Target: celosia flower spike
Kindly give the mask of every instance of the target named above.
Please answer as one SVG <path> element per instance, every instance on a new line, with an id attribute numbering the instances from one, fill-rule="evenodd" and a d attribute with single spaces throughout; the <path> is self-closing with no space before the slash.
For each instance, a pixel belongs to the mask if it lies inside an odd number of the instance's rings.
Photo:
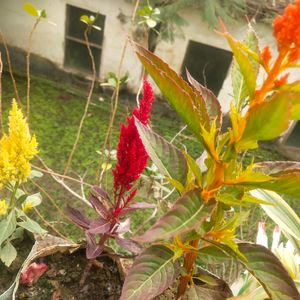
<path id="1" fill-rule="evenodd" d="M 115 169 L 113 170 L 114 180 L 115 200 L 117 207 L 121 198 L 131 190 L 134 181 L 138 179 L 145 168 L 148 160 L 148 156 L 139 135 L 134 122 L 134 116 L 145 125 L 148 123 L 154 97 L 152 89 L 147 80 L 145 78 L 143 88 L 143 97 L 140 101 L 138 107 L 133 110 L 133 116 L 132 116 L 127 118 L 127 127 L 123 124 L 120 125 L 120 137 L 117 149 L 117 163 Z M 128 204 L 136 192 L 131 191 L 127 200 L 123 199 L 124 203 Z"/>
<path id="2" fill-rule="evenodd" d="M 31 137 L 28 125 L 22 113 L 18 108 L 15 100 L 13 99 L 12 108 L 9 114 L 9 131 L 8 135 L 5 134 L 0 141 L 0 187 L 12 181 L 25 182 L 31 173 L 31 168 L 29 162 L 37 153 L 37 144 L 35 136 Z"/>
<path id="3" fill-rule="evenodd" d="M 289 61 L 290 63 L 294 62 L 300 58 L 300 0 L 296 0 L 294 4 L 289 4 L 286 8 L 283 15 L 275 18 L 273 25 L 274 35 L 277 40 L 279 52 L 282 51 L 289 51 Z"/>

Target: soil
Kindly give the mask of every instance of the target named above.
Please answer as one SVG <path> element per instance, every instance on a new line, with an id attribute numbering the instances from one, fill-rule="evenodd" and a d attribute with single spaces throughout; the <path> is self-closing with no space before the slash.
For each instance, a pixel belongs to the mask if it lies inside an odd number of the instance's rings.
<path id="1" fill-rule="evenodd" d="M 41 278 L 33 286 L 20 285 L 16 299 L 45 300 L 112 300 L 117 300 L 120 298 L 122 283 L 117 265 L 113 260 L 106 256 L 100 257 L 97 259 L 100 263 L 97 267 L 93 265 L 83 286 L 79 287 L 79 282 L 87 263 L 84 250 L 79 250 L 71 254 L 65 254 L 57 253 L 40 259 L 36 262 L 42 262 L 47 264 L 49 268 Z"/>
<path id="2" fill-rule="evenodd" d="M 22 241 L 18 241 L 18 243 L 13 243 L 16 248 L 18 253 L 17 257 L 14 261 L 8 269 L 0 260 L 0 295 L 10 287 L 14 280 L 22 264 L 27 257 L 32 248 L 34 241 L 28 236 L 26 236 Z"/>
<path id="3" fill-rule="evenodd" d="M 87 262 L 85 254 L 85 249 L 80 249 L 72 253 L 56 253 L 36 260 L 37 263 L 47 263 L 48 269 L 36 283 L 31 286 L 20 283 L 16 298 L 18 300 L 117 300 L 120 298 L 123 282 L 122 277 L 120 274 L 120 269 L 115 261 L 106 255 L 101 256 L 97 260 L 97 266 L 93 265 L 90 270 L 84 284 L 81 288 L 79 282 L 86 267 Z M 18 251 L 18 257 L 9 268 L 0 263 L 0 294 L 10 287 L 23 262 L 28 255 L 33 245 L 33 240 L 26 238 L 16 246 Z M 155 300 L 170 300 L 175 299 L 176 287 L 171 287 L 161 295 L 155 298 Z"/>

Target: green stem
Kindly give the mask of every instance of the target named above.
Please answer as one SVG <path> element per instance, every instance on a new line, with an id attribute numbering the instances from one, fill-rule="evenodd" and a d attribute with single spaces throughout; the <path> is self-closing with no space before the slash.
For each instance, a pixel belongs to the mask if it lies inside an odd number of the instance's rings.
<path id="1" fill-rule="evenodd" d="M 10 210 L 12 210 L 14 208 L 15 204 L 15 198 L 17 190 L 19 186 L 19 182 L 17 181 L 14 186 L 12 192 L 10 199 L 9 206 Z"/>

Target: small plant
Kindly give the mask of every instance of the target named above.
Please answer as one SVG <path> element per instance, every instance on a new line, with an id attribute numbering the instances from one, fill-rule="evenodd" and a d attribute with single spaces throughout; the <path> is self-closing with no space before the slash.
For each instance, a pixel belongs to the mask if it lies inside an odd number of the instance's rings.
<path id="1" fill-rule="evenodd" d="M 39 193 L 31 195 L 27 194 L 21 187 L 26 182 L 28 178 L 39 177 L 43 174 L 31 170 L 30 161 L 37 153 L 37 144 L 35 136 L 31 137 L 27 123 L 23 116 L 22 112 L 18 109 L 16 101 L 13 99 L 12 108 L 9 115 L 9 129 L 8 134 L 4 134 L 0 141 L 0 186 L 2 194 L 6 196 L 0 200 L 0 259 L 7 267 L 14 261 L 17 255 L 17 252 L 11 241 L 22 238 L 24 230 L 40 234 L 46 232 L 40 226 L 27 215 L 28 211 L 41 203 L 41 196 Z"/>
<path id="2" fill-rule="evenodd" d="M 228 42 L 234 56 L 232 71 L 233 95 L 230 112 L 231 126 L 225 133 L 221 133 L 222 117 L 221 108 L 216 96 L 187 73 L 189 84 L 180 77 L 165 63 L 155 55 L 138 44 L 134 44 L 135 51 L 146 70 L 154 80 L 162 93 L 206 149 L 200 160 L 195 160 L 185 151 L 181 151 L 153 132 L 135 117 L 135 124 L 148 154 L 159 170 L 177 190 L 180 196 L 170 209 L 148 230 L 143 235 L 132 238 L 137 242 L 152 244 L 138 256 L 125 280 L 121 300 L 152 299 L 176 282 L 178 282 L 176 299 L 226 299 L 233 296 L 227 283 L 196 264 L 196 259 L 202 267 L 209 260 L 222 263 L 229 258 L 237 259 L 261 285 L 270 299 L 299 299 L 300 295 L 292 278 L 275 255 L 268 249 L 260 245 L 239 241 L 236 237 L 236 228 L 248 219 L 247 206 L 256 205 L 273 206 L 270 202 L 252 195 L 250 191 L 260 188 L 296 197 L 300 197 L 300 164 L 295 162 L 265 162 L 245 164 L 243 159 L 247 150 L 257 148 L 258 142 L 276 138 L 288 129 L 290 120 L 300 120 L 300 104 L 299 81 L 288 83 L 286 70 L 296 65 L 300 55 L 299 28 L 300 21 L 300 0 L 288 6 L 283 16 L 277 17 L 274 22 L 274 35 L 278 43 L 278 55 L 274 58 L 268 46 L 260 51 L 257 37 L 251 26 L 245 40 L 241 42 L 234 39 L 227 31 L 224 25 L 222 34 Z M 266 76 L 261 85 L 257 83 L 257 77 L 260 67 Z"/>
<path id="3" fill-rule="evenodd" d="M 138 107 L 133 110 L 133 115 L 127 118 L 127 126 L 121 123 L 121 128 L 120 139 L 117 150 L 117 163 L 113 170 L 114 184 L 114 190 L 111 198 L 104 190 L 97 186 L 93 186 L 89 200 L 91 204 L 99 216 L 96 220 L 90 220 L 83 215 L 79 210 L 71 207 L 67 208 L 68 213 L 72 220 L 85 231 L 87 243 L 86 254 L 88 259 L 94 259 L 100 255 L 104 249 L 104 246 L 108 239 L 112 238 L 122 247 L 136 254 L 142 250 L 138 243 L 123 237 L 124 233 L 128 232 L 130 228 L 130 220 L 127 216 L 138 209 L 154 208 L 153 205 L 145 203 L 131 203 L 136 194 L 138 188 L 133 185 L 147 166 L 148 156 L 140 139 L 134 123 L 134 118 L 136 118 L 143 124 L 147 126 L 151 109 L 152 103 L 154 99 L 152 89 L 148 82 L 144 80 L 144 96 L 140 101 Z"/>

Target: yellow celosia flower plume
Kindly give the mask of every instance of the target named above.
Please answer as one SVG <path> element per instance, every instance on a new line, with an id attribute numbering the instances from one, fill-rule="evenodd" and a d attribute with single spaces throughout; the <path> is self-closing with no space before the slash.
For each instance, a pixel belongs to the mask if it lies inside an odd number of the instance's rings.
<path id="1" fill-rule="evenodd" d="M 38 152 L 37 147 L 37 142 L 35 136 L 31 137 L 28 125 L 22 113 L 18 108 L 16 101 L 13 98 L 12 108 L 9 114 L 9 130 L 8 135 L 4 134 L 0 141 L 0 187 L 1 187 L 11 181 L 20 182 L 20 183 L 26 181 L 31 172 L 31 168 L 29 162 Z"/>

